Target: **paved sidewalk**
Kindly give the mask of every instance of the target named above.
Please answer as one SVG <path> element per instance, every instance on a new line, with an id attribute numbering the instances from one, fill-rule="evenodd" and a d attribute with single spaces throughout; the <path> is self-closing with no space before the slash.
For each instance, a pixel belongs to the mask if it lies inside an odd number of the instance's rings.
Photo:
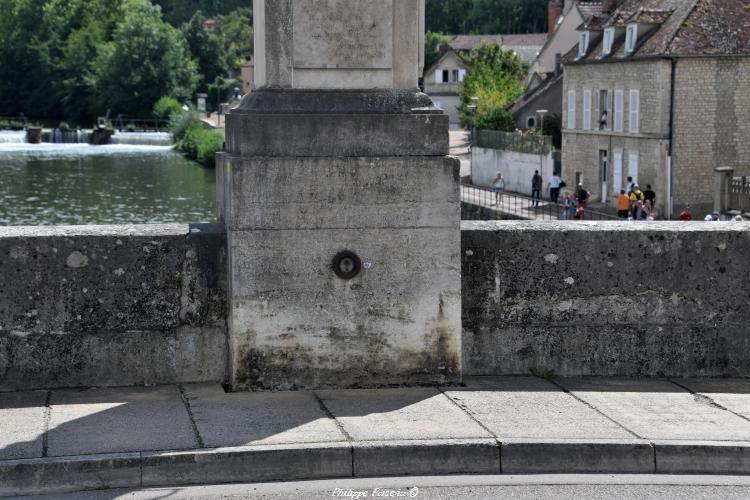
<path id="1" fill-rule="evenodd" d="M 218 385 L 188 385 L 181 387 L 63 390 L 0 394 L 0 495 L 26 494 L 94 489 L 396 475 L 579 473 L 663 473 L 750 474 L 750 380 L 683 380 L 557 379 L 552 382 L 534 377 L 470 378 L 462 388 L 431 388 L 228 394 Z"/>

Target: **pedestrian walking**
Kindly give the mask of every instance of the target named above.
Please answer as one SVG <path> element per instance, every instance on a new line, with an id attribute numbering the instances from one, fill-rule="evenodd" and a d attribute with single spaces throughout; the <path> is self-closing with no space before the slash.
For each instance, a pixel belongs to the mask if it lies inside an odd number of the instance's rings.
<path id="1" fill-rule="evenodd" d="M 576 211 L 576 201 L 571 192 L 566 192 L 564 196 L 564 220 L 568 221 L 573 219 L 575 215 Z"/>
<path id="2" fill-rule="evenodd" d="M 627 220 L 629 216 L 630 212 L 630 197 L 626 194 L 626 190 L 622 189 L 618 198 L 618 216 L 620 219 Z"/>
<path id="3" fill-rule="evenodd" d="M 500 205 L 504 191 L 505 187 L 505 181 L 503 176 L 501 172 L 498 172 L 496 177 L 493 182 L 493 190 L 495 194 L 495 205 Z"/>
<path id="4" fill-rule="evenodd" d="M 543 187 L 543 179 L 538 170 L 536 170 L 532 179 L 532 203 L 535 207 L 539 207 L 542 187 Z"/>
<path id="5" fill-rule="evenodd" d="M 628 176 L 630 177 L 627 177 L 627 187 L 626 192 L 629 197 L 633 192 L 636 186 L 636 184 L 634 181 L 632 176 Z"/>
<path id="6" fill-rule="evenodd" d="M 584 211 L 586 210 L 588 201 L 590 197 L 590 193 L 585 189 L 581 182 L 578 186 L 577 200 L 579 209 L 582 207 Z"/>
<path id="7" fill-rule="evenodd" d="M 644 201 L 644 197 L 640 188 L 637 184 L 633 186 L 633 190 L 630 195 L 631 209 L 631 215 L 633 219 L 638 220 L 637 212 L 638 208 L 638 203 Z"/>
<path id="8" fill-rule="evenodd" d="M 549 178 L 548 183 L 548 187 L 550 191 L 550 198 L 552 202 L 556 204 L 558 203 L 560 190 L 561 188 L 562 180 L 556 173 L 552 173 L 554 174 Z"/>
<path id="9" fill-rule="evenodd" d="M 692 212 L 689 204 L 686 204 L 681 212 L 679 216 L 679 220 L 684 221 L 692 221 L 693 219 Z"/>
<path id="10" fill-rule="evenodd" d="M 650 201 L 651 203 L 652 208 L 656 206 L 656 194 L 653 190 L 651 185 L 647 185 L 646 189 L 643 193 L 644 197 L 644 201 Z"/>

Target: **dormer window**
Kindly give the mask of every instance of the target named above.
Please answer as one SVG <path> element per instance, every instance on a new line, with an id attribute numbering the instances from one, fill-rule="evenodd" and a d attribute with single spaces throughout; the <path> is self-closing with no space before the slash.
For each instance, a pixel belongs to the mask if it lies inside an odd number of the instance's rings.
<path id="1" fill-rule="evenodd" d="M 610 55 L 612 51 L 615 35 L 615 28 L 607 28 L 604 32 L 603 41 L 602 58 Z"/>
<path id="2" fill-rule="evenodd" d="M 630 24 L 627 28 L 625 50 L 628 55 L 632 54 L 635 50 L 638 34 L 638 24 Z"/>
<path id="3" fill-rule="evenodd" d="M 581 58 L 587 56 L 590 37 L 590 33 L 587 31 L 584 32 L 580 33 L 579 44 L 579 52 L 578 57 Z"/>

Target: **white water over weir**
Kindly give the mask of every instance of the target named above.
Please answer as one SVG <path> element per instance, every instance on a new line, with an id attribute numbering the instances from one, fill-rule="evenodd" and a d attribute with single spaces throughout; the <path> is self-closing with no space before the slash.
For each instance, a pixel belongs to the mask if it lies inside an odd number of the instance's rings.
<path id="1" fill-rule="evenodd" d="M 0 144 L 7 144 L 26 143 L 26 131 L 0 131 Z"/>
<path id="2" fill-rule="evenodd" d="M 59 129 L 54 129 L 51 133 L 49 142 L 57 144 L 80 144 L 89 142 L 89 134 L 81 130 L 63 131 Z"/>
<path id="3" fill-rule="evenodd" d="M 110 138 L 109 144 L 116 145 L 138 145 L 161 146 L 168 146 L 174 143 L 172 134 L 164 132 L 147 132 L 143 133 L 133 132 L 118 132 Z"/>

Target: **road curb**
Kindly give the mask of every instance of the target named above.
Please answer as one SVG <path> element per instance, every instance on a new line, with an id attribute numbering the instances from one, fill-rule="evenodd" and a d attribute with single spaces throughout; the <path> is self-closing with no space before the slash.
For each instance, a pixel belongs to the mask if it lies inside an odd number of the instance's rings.
<path id="1" fill-rule="evenodd" d="M 508 439 L 502 440 L 501 461 L 503 473 L 655 473 L 653 445 L 647 440 L 588 440 L 566 439 Z"/>
<path id="2" fill-rule="evenodd" d="M 0 461 L 0 496 L 60 493 L 101 489 L 182 486 L 200 484 L 244 483 L 291 480 L 420 475 L 577 473 L 750 474 L 750 442 L 613 440 L 537 439 L 480 439 L 375 441 L 252 446 L 180 451 L 130 453 Z"/>

